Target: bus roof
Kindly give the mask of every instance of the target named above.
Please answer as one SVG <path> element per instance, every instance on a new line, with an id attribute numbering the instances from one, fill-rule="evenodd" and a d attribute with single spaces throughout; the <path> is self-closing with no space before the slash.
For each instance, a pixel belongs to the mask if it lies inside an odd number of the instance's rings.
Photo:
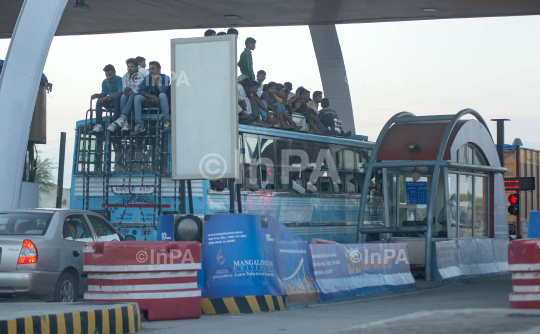
<path id="1" fill-rule="evenodd" d="M 315 142 L 332 144 L 350 146 L 368 148 L 373 148 L 374 144 L 373 142 L 367 141 L 367 136 L 352 135 L 348 138 L 331 137 L 311 134 L 300 132 L 296 132 L 274 128 L 265 128 L 247 125 L 238 125 L 239 132 L 277 137 L 311 141 Z M 84 124 L 86 120 L 81 120 L 76 123 L 77 127 Z"/>
<path id="2" fill-rule="evenodd" d="M 239 125 L 239 132 L 257 134 L 278 137 L 311 141 L 341 145 L 370 148 L 373 148 L 374 143 L 362 139 L 367 139 L 367 136 L 350 136 L 354 138 L 345 138 L 331 137 L 311 134 L 300 132 L 296 132 L 274 128 L 264 128 L 255 126 L 243 125 Z"/>

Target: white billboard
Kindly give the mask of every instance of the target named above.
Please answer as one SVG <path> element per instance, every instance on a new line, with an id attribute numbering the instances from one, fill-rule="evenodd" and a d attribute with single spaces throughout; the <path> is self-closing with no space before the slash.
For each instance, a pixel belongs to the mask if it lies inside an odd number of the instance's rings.
<path id="1" fill-rule="evenodd" d="M 237 104 L 237 76 L 236 35 L 225 35 L 221 36 L 171 40 L 171 103 L 172 129 L 172 179 L 203 179 L 238 178 L 237 147 L 238 143 Z"/>

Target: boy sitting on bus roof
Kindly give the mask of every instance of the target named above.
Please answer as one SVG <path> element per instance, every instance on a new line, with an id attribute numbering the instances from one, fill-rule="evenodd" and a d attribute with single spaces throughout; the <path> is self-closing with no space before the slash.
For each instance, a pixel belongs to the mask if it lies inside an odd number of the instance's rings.
<path id="1" fill-rule="evenodd" d="M 148 69 L 146 69 L 146 60 L 145 58 L 141 56 L 138 56 L 134 59 L 137 61 L 138 65 L 138 70 L 139 72 L 142 76 L 142 78 L 146 77 L 149 73 Z"/>
<path id="2" fill-rule="evenodd" d="M 276 101 L 273 105 L 278 111 L 281 110 L 280 115 L 282 119 L 282 123 L 288 124 L 288 126 L 282 128 L 286 129 L 290 128 L 296 131 L 300 130 L 302 128 L 296 124 L 293 120 L 291 115 L 292 113 L 285 106 L 289 104 L 287 100 L 287 95 L 285 92 L 285 86 L 278 83 L 273 87 L 274 95 Z"/>
<path id="3" fill-rule="evenodd" d="M 143 78 L 140 74 L 138 67 L 139 66 L 137 60 L 134 58 L 130 58 L 126 60 L 127 68 L 128 72 L 124 75 L 122 79 L 123 93 L 120 100 L 121 116 L 127 119 L 131 113 L 133 109 L 135 96 L 137 96 L 141 82 Z M 113 133 L 119 127 L 116 123 L 111 123 L 107 130 Z M 122 129 L 122 131 L 129 131 L 130 129 L 128 122 L 124 122 Z"/>
<path id="4" fill-rule="evenodd" d="M 319 113 L 318 109 L 323 97 L 322 98 L 323 93 L 320 91 L 315 91 L 312 96 L 312 100 L 308 98 L 309 101 L 307 103 L 308 107 L 312 108 L 317 114 Z"/>
<path id="5" fill-rule="evenodd" d="M 276 82 L 271 82 L 263 86 L 263 91 L 260 98 L 261 100 L 268 109 L 273 112 L 277 115 L 280 125 L 281 129 L 295 129 L 295 125 L 289 124 L 284 117 L 283 112 L 287 113 L 283 107 L 278 102 L 275 96 L 275 88 Z"/>
<path id="6" fill-rule="evenodd" d="M 239 120 L 239 124 L 252 125 L 256 125 L 266 127 L 270 127 L 273 125 L 263 122 L 259 117 L 260 114 L 258 106 L 256 102 L 252 97 L 253 92 L 253 88 L 256 84 L 254 80 L 248 79 L 244 79 L 239 87 L 238 91 L 240 95 L 238 104 L 241 108 L 240 107 L 238 112 Z"/>
<path id="7" fill-rule="evenodd" d="M 156 61 L 149 62 L 149 70 L 150 74 L 144 78 L 140 85 L 138 93 L 134 99 L 135 127 L 131 135 L 138 135 L 146 131 L 142 119 L 141 108 L 154 108 L 158 107 L 161 109 L 163 121 L 163 131 L 170 131 L 170 123 L 171 119 L 169 111 L 170 110 L 169 99 L 167 93 L 170 87 L 170 77 L 164 74 L 161 74 L 161 65 Z M 122 115 L 116 122 L 117 125 L 123 127 L 127 120 L 127 115 Z"/>
<path id="8" fill-rule="evenodd" d="M 317 117 L 315 111 L 307 106 L 305 101 L 309 99 L 309 91 L 302 87 L 301 86 L 298 90 L 296 98 L 292 106 L 292 111 L 300 114 L 304 116 L 307 124 L 309 124 L 310 128 L 308 133 L 314 134 L 325 135 L 327 132 L 324 126 Z M 316 124 L 320 123 L 319 127 L 323 129 L 319 129 Z"/>
<path id="9" fill-rule="evenodd" d="M 263 122 L 274 125 L 279 123 L 278 119 L 275 113 L 267 109 L 267 105 L 266 101 L 261 100 L 258 94 L 259 88 L 261 85 L 259 82 L 255 81 L 255 84 L 252 89 L 252 93 L 249 97 L 252 104 L 257 104 Z"/>
<path id="10" fill-rule="evenodd" d="M 102 83 L 102 92 L 91 95 L 91 99 L 97 98 L 96 107 L 96 124 L 92 131 L 95 132 L 102 132 L 102 119 L 103 107 L 114 110 L 113 121 L 119 118 L 120 114 L 120 98 L 122 94 L 122 78 L 116 75 L 115 67 L 110 64 L 105 66 L 103 70 L 105 73 L 106 79 Z"/>

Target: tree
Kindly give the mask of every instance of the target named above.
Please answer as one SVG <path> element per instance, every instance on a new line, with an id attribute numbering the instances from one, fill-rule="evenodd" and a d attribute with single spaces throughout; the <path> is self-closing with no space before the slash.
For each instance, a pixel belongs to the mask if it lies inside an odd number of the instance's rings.
<path id="1" fill-rule="evenodd" d="M 39 183 L 39 189 L 40 193 L 50 193 L 56 189 L 55 177 L 53 171 L 57 168 L 53 164 L 51 160 L 47 158 L 42 161 L 38 154 L 36 165 L 36 170 L 34 182 Z"/>

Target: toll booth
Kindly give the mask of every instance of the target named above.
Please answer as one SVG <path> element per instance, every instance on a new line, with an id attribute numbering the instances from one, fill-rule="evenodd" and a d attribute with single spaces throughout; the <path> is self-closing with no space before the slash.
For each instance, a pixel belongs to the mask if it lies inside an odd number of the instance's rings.
<path id="1" fill-rule="evenodd" d="M 358 239 L 366 243 L 366 236 L 374 242 L 407 243 L 411 269 L 425 273 L 425 280 L 447 280 L 473 276 L 494 274 L 507 271 L 507 258 L 508 232 L 503 175 L 507 168 L 501 167 L 493 139 L 485 122 L 479 113 L 471 109 L 465 109 L 454 115 L 418 116 L 408 112 L 398 113 L 389 120 L 380 133 L 370 159 L 364 166 L 366 170 L 359 213 Z M 384 227 L 374 228 L 364 224 L 365 205 L 375 193 L 382 193 L 384 200 Z M 376 184 L 368 182 L 373 176 Z"/>

